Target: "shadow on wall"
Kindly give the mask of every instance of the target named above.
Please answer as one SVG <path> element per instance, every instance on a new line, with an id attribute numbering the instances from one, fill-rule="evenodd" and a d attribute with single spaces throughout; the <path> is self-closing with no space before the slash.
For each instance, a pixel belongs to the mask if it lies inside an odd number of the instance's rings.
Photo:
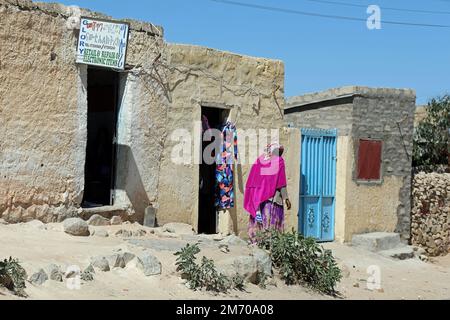
<path id="1" fill-rule="evenodd" d="M 117 157 L 119 166 L 117 168 L 116 190 L 124 190 L 132 205 L 135 212 L 135 220 L 141 224 L 143 224 L 144 220 L 145 210 L 151 203 L 140 174 L 138 166 L 130 146 L 124 145 L 117 145 Z"/>

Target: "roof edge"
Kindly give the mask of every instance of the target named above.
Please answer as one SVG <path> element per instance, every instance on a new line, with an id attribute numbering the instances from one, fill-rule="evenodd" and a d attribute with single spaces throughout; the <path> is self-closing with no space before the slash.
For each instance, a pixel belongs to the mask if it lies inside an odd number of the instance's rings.
<path id="1" fill-rule="evenodd" d="M 285 110 L 306 105 L 318 103 L 326 101 L 342 99 L 354 96 L 359 96 L 375 98 L 380 98 L 393 97 L 407 99 L 416 99 L 416 95 L 415 90 L 409 89 L 387 88 L 382 88 L 359 86 L 345 86 L 343 87 L 338 87 L 319 92 L 308 93 L 303 95 L 295 96 L 286 99 Z"/>
<path id="2" fill-rule="evenodd" d="M 0 0 L 0 5 L 13 6 L 22 11 L 36 11 L 56 17 L 69 18 L 73 13 L 73 8 L 78 6 L 68 6 L 59 3 L 35 2 L 31 0 Z M 84 8 L 79 8 L 82 16 L 86 16 L 94 18 L 113 20 L 122 22 L 126 22 L 130 24 L 130 30 L 149 33 L 154 36 L 163 37 L 164 35 L 164 30 L 162 26 L 158 26 L 151 23 L 132 19 L 116 19 L 103 13 L 97 12 Z"/>

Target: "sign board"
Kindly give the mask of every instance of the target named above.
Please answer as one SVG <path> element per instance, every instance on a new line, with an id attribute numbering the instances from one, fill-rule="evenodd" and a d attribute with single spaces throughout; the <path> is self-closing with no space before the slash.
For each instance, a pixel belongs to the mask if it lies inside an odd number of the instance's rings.
<path id="1" fill-rule="evenodd" d="M 116 22 L 82 17 L 81 19 L 80 32 L 78 44 L 76 62 L 78 63 L 96 66 L 123 70 L 125 66 L 125 62 L 128 42 L 129 24 L 120 22 Z"/>

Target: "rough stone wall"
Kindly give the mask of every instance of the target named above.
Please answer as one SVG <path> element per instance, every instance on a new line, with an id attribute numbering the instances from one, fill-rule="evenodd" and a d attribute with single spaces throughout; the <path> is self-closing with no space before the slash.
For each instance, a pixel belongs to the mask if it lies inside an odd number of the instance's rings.
<path id="1" fill-rule="evenodd" d="M 415 105 L 415 93 L 411 90 L 383 89 L 374 89 L 366 91 L 362 91 L 359 96 L 355 97 L 353 114 L 354 122 L 352 133 L 354 141 L 354 159 L 357 159 L 357 147 L 359 139 L 364 138 L 379 139 L 383 141 L 382 162 L 382 181 L 381 185 L 384 190 L 383 195 L 378 201 L 389 203 L 397 203 L 395 213 L 397 220 L 397 225 L 393 231 L 400 233 L 405 242 L 410 239 L 411 181 L 413 136 Z M 360 185 L 356 180 L 357 165 L 355 160 L 352 179 Z M 399 189 L 396 183 L 389 185 L 388 181 L 393 179 L 396 181 L 401 180 Z"/>
<path id="2" fill-rule="evenodd" d="M 29 1 L 0 0 L 0 191 L 0 215 L 8 221 L 15 222 L 25 221 L 37 218 L 45 222 L 61 220 L 68 216 L 76 215 L 83 195 L 87 121 L 87 103 L 86 99 L 87 77 L 87 66 L 77 66 L 74 60 L 78 35 L 76 31 L 66 29 L 66 22 L 71 13 L 70 8 L 57 4 L 36 4 Z M 135 96 L 134 112 L 127 131 L 133 136 L 133 144 L 125 138 L 121 140 L 125 148 L 131 151 L 138 166 L 130 177 L 139 176 L 147 194 L 141 192 L 136 199 L 130 199 L 132 203 L 142 203 L 142 199 L 156 198 L 159 163 L 157 159 L 162 151 L 160 140 L 164 132 L 162 125 L 164 118 L 159 111 L 167 109 L 167 100 L 158 80 L 154 79 L 155 70 L 150 65 L 164 48 L 161 28 L 148 24 L 131 21 L 131 32 L 127 63 L 136 66 L 133 70 L 134 76 L 140 76 L 143 80 L 125 85 Z M 137 185 L 132 178 L 123 184 L 123 190 L 136 190 Z M 82 14 L 95 17 L 108 18 L 109 17 L 82 9 Z M 144 87 L 153 87 L 148 93 Z M 164 61 L 166 55 L 162 54 L 160 60 Z M 147 121 L 150 116 L 153 121 Z"/>
<path id="3" fill-rule="evenodd" d="M 446 173 L 441 174 L 435 173 L 429 173 L 427 174 L 422 172 L 415 175 L 413 180 L 412 205 L 412 223 L 411 227 L 412 243 L 425 249 L 428 255 L 433 256 L 444 255 L 450 252 L 450 174 Z"/>
<path id="4" fill-rule="evenodd" d="M 192 136 L 194 131 L 194 122 L 201 120 L 201 106 L 216 105 L 230 109 L 229 119 L 236 122 L 238 133 L 245 129 L 275 129 L 283 127 L 282 111 L 284 83 L 284 67 L 283 62 L 242 56 L 195 46 L 169 44 L 169 89 L 171 104 L 168 116 L 167 128 L 169 135 L 176 129 L 186 129 Z M 198 215 L 198 199 L 199 171 L 198 163 L 174 164 L 170 156 L 177 141 L 173 141 L 168 137 L 164 146 L 159 183 L 158 214 L 158 222 L 179 221 L 189 223 L 197 227 Z M 230 212 L 233 222 L 234 230 L 242 235 L 246 234 L 248 215 L 243 209 L 243 193 L 250 165 L 246 164 L 235 168 L 236 208 Z M 196 140 L 191 142 L 193 155 L 200 142 Z M 244 150 L 242 139 L 239 139 L 239 150 Z M 295 196 L 295 189 L 291 192 Z"/>
<path id="5" fill-rule="evenodd" d="M 302 107 L 298 108 L 289 109 L 285 111 L 285 115 L 286 123 L 292 127 L 305 128 L 334 129 L 337 128 L 339 136 L 347 136 L 351 134 L 353 121 L 352 117 L 353 111 L 353 105 L 352 101 L 348 101 L 345 103 L 328 106 L 323 103 L 317 103 L 316 108 L 307 108 L 307 110 L 302 110 Z"/>
<path id="6" fill-rule="evenodd" d="M 8 4 L 9 1 L 0 1 L 0 8 L 0 141 L 0 211 L 5 219 L 14 222 L 32 219 L 36 217 L 45 219 L 53 214 L 57 216 L 73 203 L 78 203 L 82 197 L 84 166 L 79 163 L 80 155 L 85 149 L 86 137 L 82 134 L 86 127 L 81 124 L 86 117 L 86 111 L 79 108 L 78 99 L 79 94 L 78 89 L 84 76 L 71 61 L 72 46 L 77 37 L 65 30 L 65 19 L 60 16 L 53 16 L 41 11 L 20 10 L 17 6 Z M 56 53 L 56 59 L 51 59 L 51 53 Z"/>

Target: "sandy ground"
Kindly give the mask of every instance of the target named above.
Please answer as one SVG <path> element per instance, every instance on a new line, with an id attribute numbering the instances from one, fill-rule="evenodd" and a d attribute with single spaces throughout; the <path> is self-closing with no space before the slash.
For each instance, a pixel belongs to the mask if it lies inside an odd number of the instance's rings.
<path id="1" fill-rule="evenodd" d="M 61 224 L 51 224 L 44 230 L 22 224 L 16 225 L 0 225 L 0 259 L 12 256 L 18 258 L 29 274 L 52 263 L 65 267 L 76 264 L 83 269 L 89 264 L 89 258 L 98 255 L 108 255 L 119 249 L 135 253 L 150 250 L 162 263 L 162 274 L 158 276 L 146 277 L 131 264 L 124 269 L 114 269 L 109 272 L 96 272 L 94 281 L 82 284 L 80 290 L 71 290 L 63 283 L 47 281 L 40 287 L 27 282 L 27 292 L 30 299 L 170 299 L 256 299 L 260 300 L 271 299 L 332 299 L 299 286 L 285 286 L 281 280 L 274 280 L 265 290 L 248 283 L 245 292 L 233 291 L 228 294 L 215 295 L 207 292 L 195 292 L 185 287 L 175 268 L 175 257 L 173 251 L 149 249 L 134 245 L 113 235 L 118 229 L 134 230 L 141 229 L 151 230 L 137 225 L 126 225 L 95 228 L 108 230 L 111 237 L 103 238 L 95 236 L 87 237 L 74 237 L 63 233 Z M 348 299 L 450 299 L 450 256 L 436 259 L 433 263 L 425 263 L 417 259 L 402 261 L 393 260 L 359 249 L 334 243 L 324 245 L 333 251 L 344 271 L 344 277 L 338 287 L 343 298 Z M 230 246 L 231 253 L 222 253 L 215 245 L 202 247 L 201 255 L 219 259 L 226 256 L 246 254 L 248 249 L 244 247 Z M 367 282 L 370 276 L 367 272 L 368 266 L 378 266 L 380 271 L 381 290 L 367 290 Z M 151 233 L 140 240 L 162 240 L 171 243 L 180 243 L 180 239 L 161 238 Z M 4 290 L 0 289 L 0 299 L 19 299 Z"/>

